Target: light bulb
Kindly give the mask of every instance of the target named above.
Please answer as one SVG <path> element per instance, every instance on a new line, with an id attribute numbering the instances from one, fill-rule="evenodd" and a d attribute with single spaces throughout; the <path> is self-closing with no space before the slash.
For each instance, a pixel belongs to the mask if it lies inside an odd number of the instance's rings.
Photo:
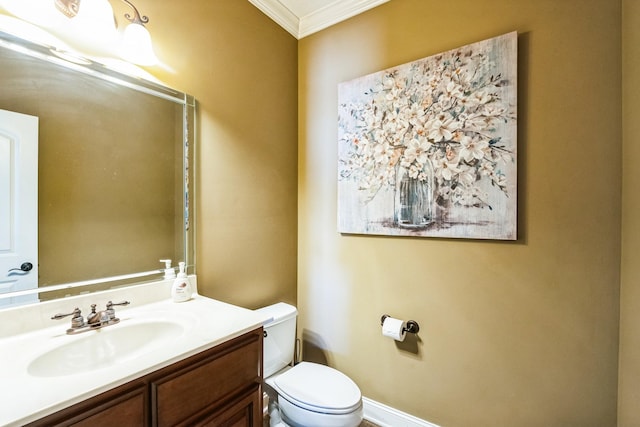
<path id="1" fill-rule="evenodd" d="M 150 34 L 146 28 L 142 25 L 137 23 L 130 23 L 125 29 L 122 37 L 120 53 L 122 58 L 130 62 L 141 65 L 154 65 L 159 62 L 153 50 L 151 38 Z"/>
<path id="2" fill-rule="evenodd" d="M 68 24 L 59 30 L 64 34 L 71 44 L 80 50 L 87 53 L 100 56 L 115 51 L 114 47 L 117 42 L 118 38 L 113 10 L 108 0 L 84 0 L 80 2 L 78 14 L 75 17 L 68 19 Z"/>

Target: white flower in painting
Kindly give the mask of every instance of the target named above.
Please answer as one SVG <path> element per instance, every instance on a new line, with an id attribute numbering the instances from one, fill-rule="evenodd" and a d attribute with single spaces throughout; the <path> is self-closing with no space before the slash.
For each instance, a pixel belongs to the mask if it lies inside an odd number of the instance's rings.
<path id="1" fill-rule="evenodd" d="M 422 140 L 412 139 L 404 152 L 404 157 L 406 162 L 410 164 L 417 161 L 420 165 L 424 165 L 428 160 L 428 153 L 431 148 L 432 144 L 426 139 Z"/>
<path id="2" fill-rule="evenodd" d="M 464 87 L 468 87 L 471 85 L 472 81 L 471 74 L 465 71 L 464 72 L 461 68 L 457 68 L 459 69 L 456 69 L 455 73 L 457 77 L 459 84 Z"/>
<path id="3" fill-rule="evenodd" d="M 366 128 L 375 128 L 380 126 L 381 118 L 381 114 L 377 113 L 372 109 L 366 109 L 363 114 L 363 126 Z"/>
<path id="4" fill-rule="evenodd" d="M 388 143 L 383 143 L 381 144 L 377 144 L 374 148 L 374 152 L 373 156 L 376 163 L 380 164 L 384 163 L 388 163 L 389 160 L 392 153 L 392 149 Z"/>
<path id="5" fill-rule="evenodd" d="M 409 176 L 414 179 L 418 179 L 419 176 L 422 172 L 422 168 L 420 168 L 415 164 L 411 164 L 408 171 Z"/>
<path id="6" fill-rule="evenodd" d="M 458 178 L 459 182 L 460 182 L 467 186 L 472 186 L 476 180 L 475 169 L 471 167 L 463 165 L 459 166 Z"/>
<path id="7" fill-rule="evenodd" d="M 371 133 L 371 137 L 372 141 L 377 144 L 376 140 L 377 141 L 382 141 L 386 139 L 386 133 L 381 127 L 374 129 Z"/>
<path id="8" fill-rule="evenodd" d="M 420 124 L 413 125 L 412 132 L 412 133 L 410 137 L 414 139 L 427 139 L 428 133 L 424 126 Z"/>
<path id="9" fill-rule="evenodd" d="M 484 91 L 478 91 L 473 93 L 469 96 L 478 104 L 485 104 L 491 101 L 492 99 L 491 95 L 488 93 Z"/>
<path id="10" fill-rule="evenodd" d="M 407 122 L 413 126 L 420 126 L 424 123 L 425 119 L 425 110 L 420 104 L 416 103 L 412 103 L 411 105 L 403 109 L 401 113 L 403 117 Z"/>
<path id="11" fill-rule="evenodd" d="M 477 104 L 476 99 L 470 96 L 463 96 L 458 99 L 458 105 L 463 108 L 467 110 L 474 108 Z"/>
<path id="12" fill-rule="evenodd" d="M 425 90 L 424 93 L 423 97 L 420 101 L 420 105 L 425 111 L 434 105 L 434 101 L 431 90 Z"/>
<path id="13" fill-rule="evenodd" d="M 445 91 L 446 96 L 450 98 L 456 98 L 460 97 L 463 93 L 462 87 L 458 84 L 452 80 L 447 84 Z"/>
<path id="14" fill-rule="evenodd" d="M 453 132 L 456 130 L 457 124 L 451 117 L 447 118 L 443 113 L 435 118 L 428 121 L 425 125 L 426 128 L 429 129 L 428 137 L 435 142 L 439 142 L 445 140 L 452 140 Z"/>
<path id="15" fill-rule="evenodd" d="M 474 159 L 480 160 L 484 158 L 485 152 L 489 145 L 487 141 L 483 139 L 479 139 L 468 136 L 463 136 L 460 142 L 461 146 L 459 156 L 465 160 L 466 162 L 470 162 Z"/>
<path id="16" fill-rule="evenodd" d="M 397 88 L 393 88 L 388 90 L 385 96 L 386 101 L 393 104 L 394 103 L 398 102 L 400 99 L 401 93 Z"/>
<path id="17" fill-rule="evenodd" d="M 361 139 L 355 138 L 353 142 L 355 146 L 357 151 L 365 156 L 371 151 L 371 144 L 369 140 L 370 139 L 363 135 Z"/>
<path id="18" fill-rule="evenodd" d="M 465 117 L 464 118 L 465 129 L 472 132 L 478 132 L 483 130 L 487 128 L 489 124 L 489 120 L 483 115 L 479 114 L 472 114 Z"/>
<path id="19" fill-rule="evenodd" d="M 396 82 L 394 78 L 390 76 L 388 76 L 384 79 L 383 84 L 383 86 L 385 90 L 389 90 L 395 87 L 396 84 L 394 83 Z"/>
<path id="20" fill-rule="evenodd" d="M 451 181 L 454 176 L 459 172 L 457 159 L 454 161 L 449 161 L 446 157 L 442 157 L 435 160 L 435 165 L 436 177 L 441 178 L 447 181 Z"/>
<path id="21" fill-rule="evenodd" d="M 447 144 L 445 148 L 445 156 L 448 161 L 452 161 L 457 158 L 458 154 L 455 148 L 451 148 L 453 147 L 449 144 Z"/>
<path id="22" fill-rule="evenodd" d="M 482 162 L 479 166 L 478 171 L 482 176 L 486 176 L 489 177 L 493 176 L 494 172 L 494 164 L 490 162 Z"/>
<path id="23" fill-rule="evenodd" d="M 393 133 L 388 133 L 386 137 L 387 138 L 387 142 L 392 146 L 401 146 L 405 145 L 406 135 L 404 132 L 400 131 Z"/>
<path id="24" fill-rule="evenodd" d="M 408 126 L 408 122 L 400 115 L 395 111 L 390 111 L 386 116 L 383 124 L 383 128 L 387 133 L 392 134 L 396 134 L 405 130 Z"/>
<path id="25" fill-rule="evenodd" d="M 438 73 L 434 73 L 429 79 L 428 83 L 429 87 L 433 89 L 437 88 L 440 83 L 441 79 L 441 77 Z"/>
<path id="26" fill-rule="evenodd" d="M 397 79 L 390 74 L 383 82 L 383 89 L 385 93 L 384 98 L 384 102 L 389 105 L 394 106 L 394 108 L 401 108 L 406 105 L 407 101 L 405 94 L 406 83 L 404 79 Z"/>
<path id="27" fill-rule="evenodd" d="M 510 152 L 502 151 L 498 151 L 496 154 L 496 158 L 500 161 L 504 163 L 509 163 L 513 161 L 513 157 L 511 153 Z"/>
<path id="28" fill-rule="evenodd" d="M 387 81 L 393 85 L 389 87 L 392 87 L 401 91 L 403 91 L 406 89 L 407 83 L 406 79 L 402 78 L 390 77 Z M 395 76 L 395 71 L 394 74 Z"/>
<path id="29" fill-rule="evenodd" d="M 496 173 L 494 176 L 494 182 L 500 187 L 506 187 L 507 183 L 507 180 L 505 175 L 501 173 Z"/>
<path id="30" fill-rule="evenodd" d="M 476 187 L 468 186 L 457 186 L 451 197 L 454 202 L 459 205 L 466 206 L 488 206 L 488 203 L 486 201 L 488 197 L 487 193 L 482 191 Z"/>

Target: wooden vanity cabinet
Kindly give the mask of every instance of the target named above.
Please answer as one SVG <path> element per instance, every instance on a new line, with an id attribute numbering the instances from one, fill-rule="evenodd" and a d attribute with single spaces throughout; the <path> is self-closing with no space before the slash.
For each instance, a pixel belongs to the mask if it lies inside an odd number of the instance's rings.
<path id="1" fill-rule="evenodd" d="M 171 365 L 34 422 L 29 426 L 121 426 L 173 426 L 258 427 L 262 425 L 262 327 Z"/>

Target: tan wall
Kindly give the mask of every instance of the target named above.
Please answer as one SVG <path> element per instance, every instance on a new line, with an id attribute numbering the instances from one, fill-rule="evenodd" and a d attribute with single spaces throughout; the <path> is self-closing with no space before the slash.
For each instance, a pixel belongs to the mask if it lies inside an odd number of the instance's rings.
<path id="1" fill-rule="evenodd" d="M 140 0 L 135 2 L 141 12 L 150 17 L 149 29 L 153 36 L 157 55 L 169 67 L 148 69 L 171 86 L 194 95 L 198 102 L 197 215 L 197 268 L 199 289 L 206 295 L 251 308 L 278 301 L 296 302 L 296 193 L 297 43 L 295 39 L 247 1 L 229 0 L 197 0 L 185 2 L 161 2 L 150 0 Z"/>
<path id="2" fill-rule="evenodd" d="M 359 384 L 365 396 L 446 427 L 488 426 L 616 426 L 616 413 L 620 255 L 621 80 L 620 53 L 621 3 L 608 0 L 500 0 L 440 2 L 420 0 L 395 0 L 299 42 L 299 244 L 298 281 L 299 331 L 305 341 L 305 357 L 342 369 Z M 377 237 L 338 234 L 336 221 L 337 133 L 337 84 L 343 81 L 515 30 L 519 33 L 519 237 L 517 242 Z M 420 322 L 419 340 L 399 345 L 381 335 L 379 320 L 386 313 Z"/>
<path id="3" fill-rule="evenodd" d="M 618 426 L 623 427 L 632 427 L 640 425 L 640 354 L 640 265 L 636 260 L 640 251 L 640 194 L 637 190 L 640 186 L 640 170 L 633 162 L 640 160 L 640 123 L 638 119 L 640 112 L 640 2 L 633 0 L 623 0 L 623 19 L 622 23 L 623 45 L 622 65 L 623 87 L 622 103 L 623 107 L 623 132 L 622 231 L 621 295 L 619 379 Z"/>

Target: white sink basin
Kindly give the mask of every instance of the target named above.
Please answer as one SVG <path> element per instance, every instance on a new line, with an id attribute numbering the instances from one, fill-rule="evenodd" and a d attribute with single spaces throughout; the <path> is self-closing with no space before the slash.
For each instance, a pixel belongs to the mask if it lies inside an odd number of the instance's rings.
<path id="1" fill-rule="evenodd" d="M 146 319 L 141 321 L 128 319 L 122 321 L 118 324 L 87 332 L 69 338 L 71 341 L 52 348 L 35 358 L 28 366 L 28 373 L 33 376 L 40 377 L 53 377 L 69 375 L 95 370 L 121 363 L 152 351 L 162 346 L 170 346 L 172 341 L 183 334 L 185 330 L 184 326 L 180 322 L 163 319 Z"/>

